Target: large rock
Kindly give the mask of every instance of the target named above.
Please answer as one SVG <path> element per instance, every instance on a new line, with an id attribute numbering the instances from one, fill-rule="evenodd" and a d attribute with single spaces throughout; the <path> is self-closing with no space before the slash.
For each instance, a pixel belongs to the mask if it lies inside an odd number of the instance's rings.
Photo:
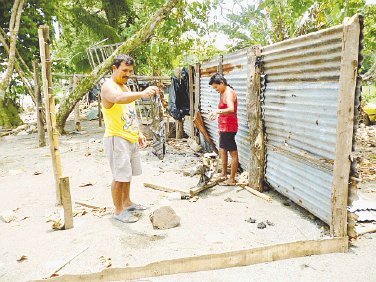
<path id="1" fill-rule="evenodd" d="M 151 213 L 150 215 L 150 219 L 152 223 L 154 228 L 159 229 L 169 229 L 178 226 L 180 223 L 180 217 L 176 215 L 175 211 L 169 206 L 163 206 L 159 208 L 158 208 Z"/>

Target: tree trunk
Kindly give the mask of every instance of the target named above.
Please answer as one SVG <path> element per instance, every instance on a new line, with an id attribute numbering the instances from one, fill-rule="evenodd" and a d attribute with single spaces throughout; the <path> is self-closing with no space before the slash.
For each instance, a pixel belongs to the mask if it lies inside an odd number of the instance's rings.
<path id="1" fill-rule="evenodd" d="M 115 56 L 121 53 L 129 53 L 139 46 L 151 36 L 154 30 L 161 21 L 168 15 L 171 10 L 180 0 L 168 0 L 155 14 L 151 16 L 149 21 L 135 34 L 126 41 L 115 50 L 110 57 L 109 57 L 101 64 L 96 67 L 89 76 L 85 78 L 80 82 L 75 90 L 61 103 L 59 111 L 57 115 L 57 126 L 60 133 L 63 133 L 66 121 L 69 115 L 72 111 L 77 103 L 93 86 L 96 83 L 109 71 Z"/>
<path id="2" fill-rule="evenodd" d="M 14 63 L 14 67 L 18 73 L 27 90 L 33 101 L 36 106 L 37 106 L 36 99 L 34 92 L 35 92 L 32 88 L 31 84 L 27 77 L 27 76 L 31 77 L 33 75 L 32 74 L 29 68 L 20 55 L 16 47 L 16 58 Z M 0 26 L 0 41 L 3 45 L 4 48 L 8 54 L 9 55 L 10 55 L 10 51 L 7 40 L 7 36 L 2 28 Z"/>
<path id="3" fill-rule="evenodd" d="M 17 37 L 19 28 L 21 15 L 24 2 L 24 0 L 15 0 L 12 11 L 9 29 L 10 31 L 9 57 L 4 77 L 0 82 L 0 96 L 5 97 L 5 92 L 8 87 L 13 72 L 15 60 L 15 53 Z"/>

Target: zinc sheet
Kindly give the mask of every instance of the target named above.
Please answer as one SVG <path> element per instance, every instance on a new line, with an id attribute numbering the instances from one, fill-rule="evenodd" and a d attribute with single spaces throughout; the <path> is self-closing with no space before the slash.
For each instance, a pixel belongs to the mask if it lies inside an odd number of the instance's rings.
<path id="1" fill-rule="evenodd" d="M 200 78 L 200 109 L 206 130 L 207 130 L 209 135 L 215 144 L 218 149 L 219 141 L 218 126 L 217 121 L 209 121 L 209 112 L 217 108 L 219 99 L 219 94 L 210 87 L 209 82 L 210 77 L 216 69 L 218 65 L 218 57 L 217 57 L 209 61 L 202 63 L 200 69 L 201 69 Z M 206 71 L 210 69 L 210 72 Z"/>
<path id="2" fill-rule="evenodd" d="M 274 188 L 327 223 L 331 221 L 331 198 L 333 171 L 333 166 L 335 155 L 337 114 L 342 44 L 342 25 L 268 46 L 262 48 L 262 61 L 266 79 L 262 106 L 267 145 L 266 150 L 266 164 L 265 179 Z"/>
<path id="3" fill-rule="evenodd" d="M 247 168 L 250 155 L 249 134 L 249 130 L 247 122 L 246 97 L 247 93 L 247 85 L 249 73 L 249 67 L 247 64 L 247 55 L 248 49 L 244 49 L 239 51 L 224 55 L 222 63 L 223 71 L 224 76 L 229 84 L 235 89 L 238 99 L 238 109 L 237 113 L 239 126 L 238 132 L 236 136 L 236 141 L 238 148 L 239 158 L 239 162 L 243 169 Z M 201 110 L 205 125 L 210 136 L 218 148 L 219 135 L 218 132 L 218 121 L 210 121 L 208 117 L 208 112 L 218 108 L 220 96 L 209 84 L 210 77 L 218 66 L 219 59 L 218 57 L 206 62 L 201 65 L 200 88 L 200 98 Z"/>
<path id="4" fill-rule="evenodd" d="M 223 69 L 224 75 L 228 82 L 235 90 L 237 94 L 238 102 L 238 106 L 237 113 L 239 128 L 236 137 L 237 149 L 238 147 L 239 162 L 244 170 L 247 168 L 250 157 L 250 145 L 249 132 L 246 103 L 246 98 L 248 90 L 247 88 L 249 72 L 249 67 L 247 63 L 247 55 L 248 49 L 244 49 L 233 53 L 227 54 L 223 56 Z"/>

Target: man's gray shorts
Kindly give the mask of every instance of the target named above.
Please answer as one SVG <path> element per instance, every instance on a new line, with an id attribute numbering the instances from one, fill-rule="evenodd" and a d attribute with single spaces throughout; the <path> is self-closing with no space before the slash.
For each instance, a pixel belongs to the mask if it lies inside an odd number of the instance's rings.
<path id="1" fill-rule="evenodd" d="M 130 182 L 133 176 L 141 175 L 142 171 L 138 143 L 132 143 L 128 141 L 123 138 L 116 136 L 109 137 L 104 137 L 104 145 L 106 156 L 109 161 L 114 181 L 123 182 Z"/>

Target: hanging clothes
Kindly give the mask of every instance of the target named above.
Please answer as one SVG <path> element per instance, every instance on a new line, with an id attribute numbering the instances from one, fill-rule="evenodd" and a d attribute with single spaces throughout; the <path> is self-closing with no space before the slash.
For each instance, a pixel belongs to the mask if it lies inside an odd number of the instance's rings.
<path id="1" fill-rule="evenodd" d="M 181 71 L 181 77 L 179 78 L 173 75 L 171 85 L 169 91 L 169 105 L 168 110 L 171 116 L 176 120 L 182 120 L 183 116 L 189 115 L 190 108 L 189 89 L 189 77 L 188 70 L 184 67 Z"/>

